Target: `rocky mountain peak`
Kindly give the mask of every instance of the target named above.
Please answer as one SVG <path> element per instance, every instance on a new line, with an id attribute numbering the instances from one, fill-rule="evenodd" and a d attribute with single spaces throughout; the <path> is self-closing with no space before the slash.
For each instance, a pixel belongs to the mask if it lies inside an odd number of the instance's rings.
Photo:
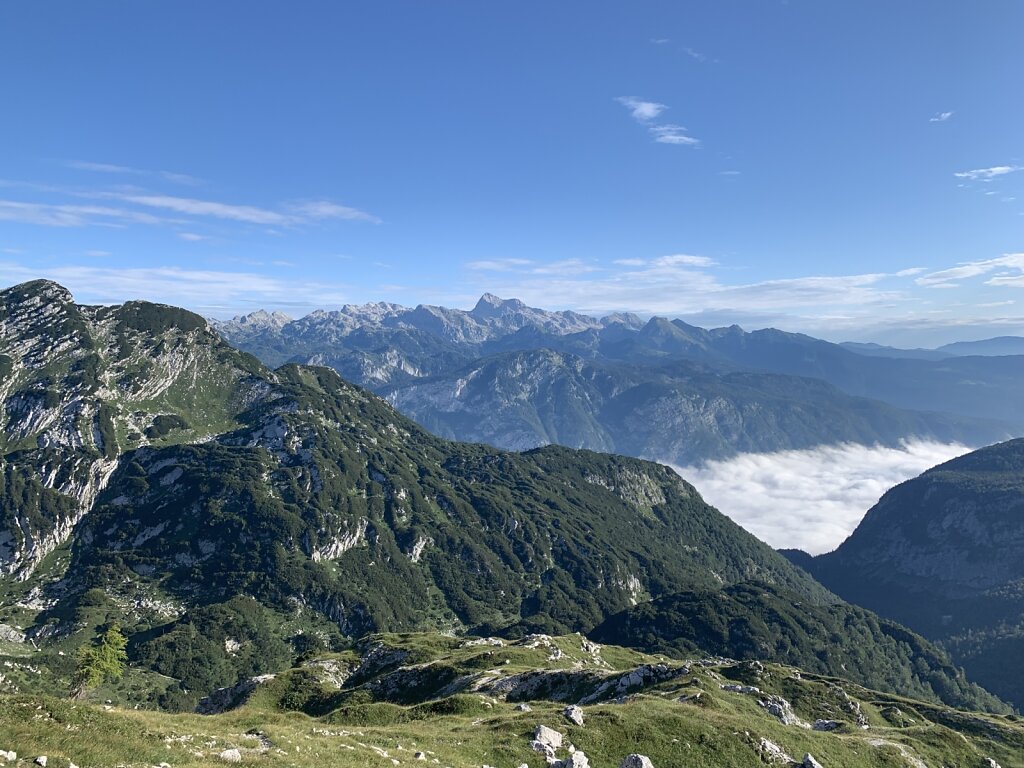
<path id="1" fill-rule="evenodd" d="M 474 308 L 470 313 L 475 317 L 488 318 L 511 312 L 519 312 L 526 308 L 525 304 L 519 299 L 512 299 L 504 300 L 490 293 L 484 293 L 480 298 Z"/>
<path id="2" fill-rule="evenodd" d="M 232 321 L 242 326 L 253 329 L 259 329 L 268 328 L 279 329 L 283 327 L 293 319 L 290 316 L 278 311 L 271 312 L 261 309 L 248 314 L 237 316 Z"/>

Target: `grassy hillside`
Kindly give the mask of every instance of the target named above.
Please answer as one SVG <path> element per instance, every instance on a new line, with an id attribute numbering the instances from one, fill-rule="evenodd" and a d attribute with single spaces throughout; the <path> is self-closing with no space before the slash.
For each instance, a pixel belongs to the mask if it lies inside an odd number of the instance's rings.
<path id="1" fill-rule="evenodd" d="M 907 765 L 1024 767 L 1024 729 L 1015 717 L 975 715 L 885 694 L 783 666 L 709 660 L 673 661 L 583 641 L 579 636 L 532 636 L 513 644 L 429 635 L 371 636 L 347 653 L 315 656 L 236 697 L 233 708 L 219 715 L 171 715 L 29 695 L 0 697 L 0 748 L 15 750 L 24 765 L 39 754 L 48 756 L 48 767 L 65 768 L 70 761 L 83 766 L 211 765 L 232 759 L 249 766 L 381 767 L 423 763 L 454 767 L 545 765 L 544 756 L 530 747 L 538 726 L 545 725 L 565 737 L 554 757 L 567 759 L 570 744 L 594 766 L 618 766 L 628 754 L 645 754 L 657 768 L 685 765 L 725 768 L 802 761 L 807 753 L 827 768 L 903 768 Z M 564 712 L 569 704 L 579 704 L 584 724 L 572 724 Z M 117 691 L 98 691 L 94 698 L 115 697 Z"/>

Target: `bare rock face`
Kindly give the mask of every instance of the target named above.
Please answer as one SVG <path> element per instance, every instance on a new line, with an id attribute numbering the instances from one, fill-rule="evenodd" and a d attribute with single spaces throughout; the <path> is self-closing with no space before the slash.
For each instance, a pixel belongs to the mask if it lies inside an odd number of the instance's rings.
<path id="1" fill-rule="evenodd" d="M 652 761 L 647 756 L 633 753 L 627 756 L 620 764 L 620 768 L 654 768 Z"/>

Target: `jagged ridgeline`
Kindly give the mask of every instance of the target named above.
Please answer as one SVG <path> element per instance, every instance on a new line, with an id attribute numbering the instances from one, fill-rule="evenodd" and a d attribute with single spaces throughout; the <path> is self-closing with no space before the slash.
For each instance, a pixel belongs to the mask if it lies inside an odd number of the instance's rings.
<path id="1" fill-rule="evenodd" d="M 652 598 L 688 590 L 711 591 L 749 580 L 771 584 L 814 606 L 837 600 L 808 575 L 705 503 L 695 489 L 666 467 L 638 460 L 553 447 L 517 454 L 435 438 L 369 392 L 344 382 L 333 370 L 287 365 L 273 372 L 227 345 L 198 316 L 170 307 L 134 302 L 117 307 L 77 307 L 65 288 L 39 280 L 0 293 L 3 419 L 3 481 L 0 497 L 0 626 L 8 643 L 28 636 L 44 649 L 33 658 L 48 674 L 10 685 L 65 691 L 74 650 L 117 620 L 128 634 L 133 697 L 176 708 L 192 705 L 201 694 L 257 673 L 279 670 L 309 645 L 334 645 L 370 631 L 411 629 L 505 633 L 588 631 L 608 617 Z"/>

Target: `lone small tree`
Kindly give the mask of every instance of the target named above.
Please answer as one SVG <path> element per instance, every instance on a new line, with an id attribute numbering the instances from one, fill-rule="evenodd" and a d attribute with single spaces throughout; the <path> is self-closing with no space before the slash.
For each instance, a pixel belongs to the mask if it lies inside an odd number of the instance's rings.
<path id="1" fill-rule="evenodd" d="M 78 664 L 72 680 L 71 697 L 78 699 L 84 698 L 88 691 L 108 680 L 120 679 L 123 675 L 127 657 L 126 649 L 127 641 L 119 625 L 115 621 L 103 634 L 98 644 L 84 645 L 79 649 L 77 658 Z"/>

